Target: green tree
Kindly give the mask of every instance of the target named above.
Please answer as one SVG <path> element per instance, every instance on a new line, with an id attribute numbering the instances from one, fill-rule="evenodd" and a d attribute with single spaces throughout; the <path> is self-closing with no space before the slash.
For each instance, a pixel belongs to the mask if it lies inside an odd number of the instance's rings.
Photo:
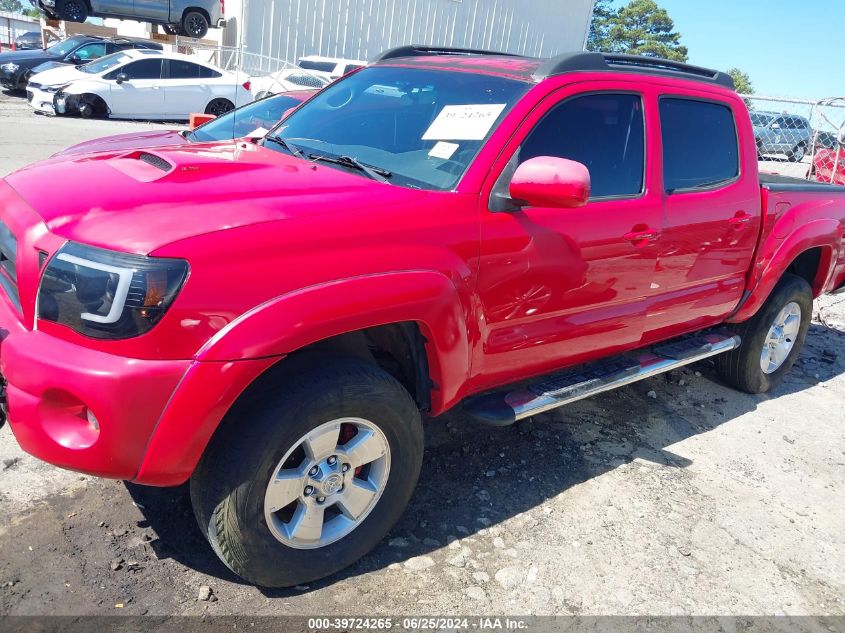
<path id="1" fill-rule="evenodd" d="M 608 38 L 612 19 L 616 16 L 618 12 L 612 8 L 612 0 L 596 0 L 593 13 L 590 30 L 588 35 L 586 49 L 592 51 L 596 51 L 609 50 L 610 45 Z"/>
<path id="2" fill-rule="evenodd" d="M 688 56 L 688 49 L 680 43 L 681 35 L 674 30 L 675 26 L 667 11 L 659 6 L 654 0 L 631 0 L 627 5 L 618 10 L 611 9 L 606 2 L 601 2 L 599 14 L 594 17 L 588 42 L 588 49 L 656 57 L 685 62 Z"/>
<path id="3" fill-rule="evenodd" d="M 734 81 L 737 92 L 741 94 L 754 94 L 755 91 L 749 75 L 738 68 L 735 67 L 728 70 L 727 74 L 731 76 Z"/>
<path id="4" fill-rule="evenodd" d="M 15 13 L 23 13 L 23 7 L 22 3 L 18 0 L 0 0 L 0 11 Z"/>

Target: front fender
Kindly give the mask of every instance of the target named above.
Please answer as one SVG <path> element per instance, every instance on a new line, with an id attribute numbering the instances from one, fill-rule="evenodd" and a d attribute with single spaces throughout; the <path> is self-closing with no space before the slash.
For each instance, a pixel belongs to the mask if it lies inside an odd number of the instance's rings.
<path id="1" fill-rule="evenodd" d="M 757 260 L 749 286 L 750 292 L 738 310 L 727 321 L 735 324 L 745 321 L 754 315 L 764 303 L 790 264 L 802 253 L 813 248 L 822 248 L 822 254 L 819 265 L 819 270 L 812 285 L 815 297 L 824 291 L 838 256 L 844 230 L 839 220 L 829 219 L 817 219 L 809 222 L 790 232 L 785 239 L 779 240 L 775 237 L 781 232 L 776 228 L 769 239 L 764 243 L 762 251 Z"/>
<path id="2" fill-rule="evenodd" d="M 469 308 L 465 307 L 453 282 L 442 273 L 431 271 L 402 271 L 361 276 L 319 284 L 291 292 L 263 303 L 233 321 L 210 340 L 196 355 L 196 360 L 202 362 L 232 361 L 281 356 L 328 338 L 361 329 L 399 322 L 417 322 L 426 341 L 426 351 L 431 377 L 436 386 L 432 395 L 432 412 L 437 414 L 461 399 L 469 374 L 470 346 L 467 333 L 469 329 Z"/>

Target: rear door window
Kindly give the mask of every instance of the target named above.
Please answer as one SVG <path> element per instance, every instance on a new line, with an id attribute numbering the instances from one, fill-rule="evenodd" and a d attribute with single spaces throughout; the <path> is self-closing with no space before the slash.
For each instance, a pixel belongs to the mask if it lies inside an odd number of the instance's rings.
<path id="1" fill-rule="evenodd" d="M 196 79 L 200 78 L 200 73 L 201 67 L 198 65 L 187 61 L 170 59 L 168 63 L 169 67 L 168 79 Z"/>
<path id="2" fill-rule="evenodd" d="M 659 106 L 662 132 L 664 183 L 665 189 L 669 194 L 715 188 L 729 183 L 739 176 L 739 158 L 736 126 L 732 110 L 725 104 L 681 98 L 662 97 Z"/>

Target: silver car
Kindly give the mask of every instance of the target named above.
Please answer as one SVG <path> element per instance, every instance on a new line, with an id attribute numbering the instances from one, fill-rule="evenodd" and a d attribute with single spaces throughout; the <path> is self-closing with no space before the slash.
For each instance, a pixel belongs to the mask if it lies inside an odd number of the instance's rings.
<path id="1" fill-rule="evenodd" d="M 50 18 L 82 23 L 90 16 L 109 18 L 128 19 L 164 25 L 166 31 L 171 34 L 180 34 L 195 38 L 203 38 L 211 27 L 221 28 L 225 25 L 224 0 L 33 0 L 40 11 Z"/>
<path id="2" fill-rule="evenodd" d="M 750 114 L 754 130 L 757 147 L 757 152 L 759 157 L 776 154 L 786 155 L 791 162 L 800 162 L 807 154 L 812 144 L 813 131 L 809 120 L 799 115 L 781 114 L 773 112 L 752 111 Z"/>

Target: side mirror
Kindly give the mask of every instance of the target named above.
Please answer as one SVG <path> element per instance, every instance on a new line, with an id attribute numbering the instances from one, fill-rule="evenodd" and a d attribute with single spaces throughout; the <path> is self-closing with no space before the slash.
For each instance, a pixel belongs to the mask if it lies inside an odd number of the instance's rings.
<path id="1" fill-rule="evenodd" d="M 511 180 L 510 187 L 510 195 L 516 202 L 534 207 L 575 208 L 584 206 L 590 198 L 591 182 L 588 167 L 578 162 L 557 157 L 541 156 L 529 160 L 518 166 Z"/>
<path id="2" fill-rule="evenodd" d="M 126 73 L 119 73 L 116 77 L 115 79 L 117 84 L 121 84 L 125 82 L 128 82 L 130 78 L 129 77 Z"/>
<path id="3" fill-rule="evenodd" d="M 70 59 L 71 63 L 78 65 L 79 65 L 84 62 L 83 61 L 82 59 L 79 55 L 76 54 L 72 55 Z"/>

